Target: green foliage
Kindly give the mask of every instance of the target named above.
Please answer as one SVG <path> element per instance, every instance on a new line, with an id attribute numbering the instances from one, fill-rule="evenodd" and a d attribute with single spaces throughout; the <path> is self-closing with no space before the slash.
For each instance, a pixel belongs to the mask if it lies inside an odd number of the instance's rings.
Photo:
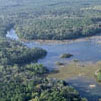
<path id="1" fill-rule="evenodd" d="M 26 21 L 28 22 L 24 21 L 25 22 L 19 25 L 16 25 L 15 30 L 16 28 L 16 33 L 18 33 L 18 36 L 21 38 L 29 40 L 36 39 L 42 39 L 53 40 L 58 39 L 56 40 L 70 39 L 82 37 L 86 36 L 90 36 L 98 33 L 101 32 L 101 30 L 99 26 L 100 26 L 99 24 L 95 24 L 91 21 L 90 23 L 88 20 L 92 20 L 87 18 L 86 20 L 84 19 L 81 20 L 81 18 L 78 19 L 68 18 L 61 17 L 55 18 L 54 17 L 50 19 L 49 18 L 43 19 L 45 18 L 41 19 L 31 19 Z M 30 26 L 29 24 L 30 22 Z"/>
<path id="2" fill-rule="evenodd" d="M 35 62 L 39 59 L 44 57 L 45 55 L 46 57 L 47 52 L 44 50 L 40 48 L 36 48 L 30 49 L 21 44 L 21 43 L 13 41 L 3 39 L 3 41 L 1 38 L 0 43 L 0 62 L 1 60 L 0 64 L 3 65 L 12 65 L 16 64 L 20 65 L 25 64 L 32 62 Z"/>
<path id="3" fill-rule="evenodd" d="M 101 82 L 101 70 L 99 70 L 97 74 L 97 81 L 100 82 Z"/>
<path id="4" fill-rule="evenodd" d="M 0 34 L 1 36 L 5 36 L 6 32 L 12 27 L 14 27 L 17 33 L 20 38 L 29 40 L 36 39 L 45 39 L 56 40 L 54 39 L 60 40 L 77 38 L 82 37 L 89 36 L 97 34 L 101 32 L 101 16 L 100 7 L 101 1 L 97 0 L 85 0 L 87 1 L 79 0 L 55 0 L 44 0 L 44 3 L 43 0 L 27 0 L 29 1 L 23 0 L 22 1 L 16 0 L 0 0 Z M 97 10 L 95 9 L 97 6 Z"/>
<path id="5" fill-rule="evenodd" d="M 0 84 L 0 99 L 3 99 L 4 101 L 8 100 L 6 101 L 24 101 L 24 100 L 28 101 L 31 97 L 31 92 L 32 94 L 35 90 L 36 89 L 37 91 L 36 86 L 37 84 L 41 82 L 42 78 L 37 77 L 40 75 L 40 76 L 45 73 L 46 73 L 47 70 L 41 65 L 36 64 L 34 65 L 33 66 L 35 68 L 40 68 L 40 71 L 35 71 L 33 68 L 33 71 L 26 69 L 28 65 L 24 67 L 15 66 L 17 65 L 10 67 L 12 66 L 3 66 L 3 68 L 1 72 L 0 73 L 1 74 L 0 81 L 1 81 Z M 32 64 L 31 67 L 29 66 L 30 68 L 32 68 Z"/>
<path id="6" fill-rule="evenodd" d="M 3 101 L 69 101 L 82 101 L 82 100 L 78 92 L 73 88 L 69 86 L 68 85 L 65 81 L 53 79 L 46 78 L 45 76 L 48 72 L 46 68 L 45 69 L 42 65 L 34 64 L 28 64 L 30 65 L 22 66 L 16 66 L 18 65 L 12 66 L 0 66 L 1 69 L 2 67 L 2 71 L 0 71 L 0 90 L 0 100 Z"/>

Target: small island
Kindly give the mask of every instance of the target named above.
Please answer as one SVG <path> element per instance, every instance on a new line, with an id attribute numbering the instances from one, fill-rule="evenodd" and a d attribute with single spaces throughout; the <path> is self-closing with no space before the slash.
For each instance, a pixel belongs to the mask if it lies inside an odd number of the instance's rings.
<path id="1" fill-rule="evenodd" d="M 69 58 L 73 56 L 73 55 L 69 53 L 65 53 L 61 55 L 60 58 Z"/>
<path id="2" fill-rule="evenodd" d="M 56 61 L 58 62 L 54 63 L 59 66 L 63 66 L 65 64 L 61 62 Z"/>

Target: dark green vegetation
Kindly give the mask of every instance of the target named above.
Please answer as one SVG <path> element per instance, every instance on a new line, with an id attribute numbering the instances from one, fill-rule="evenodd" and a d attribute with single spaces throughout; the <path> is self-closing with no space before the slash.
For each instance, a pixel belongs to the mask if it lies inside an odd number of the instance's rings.
<path id="1" fill-rule="evenodd" d="M 69 53 L 65 53 L 61 55 L 60 58 L 69 58 L 73 56 L 73 55 Z"/>
<path id="2" fill-rule="evenodd" d="M 61 0 L 21 0 L 23 1 L 15 0 L 0 0 L 0 34 L 3 35 L 4 35 L 7 30 L 12 27 L 14 27 L 16 31 L 20 38 L 31 40 L 34 39 L 49 39 L 53 40 L 57 39 L 59 40 L 76 38 L 81 37 L 89 36 L 97 34 L 101 32 L 101 5 L 100 7 L 101 1 L 99 0 Z"/>
<path id="3" fill-rule="evenodd" d="M 81 98 L 78 92 L 71 87 L 65 82 L 63 81 L 54 80 L 47 78 L 44 77 L 44 74 L 48 71 L 41 65 L 36 64 L 32 65 L 28 65 L 23 67 L 13 66 L 14 67 L 8 66 L 0 66 L 0 99 L 2 101 L 86 101 L 82 99 Z"/>
<path id="4" fill-rule="evenodd" d="M 44 50 L 40 48 L 36 48 L 30 49 L 26 47 L 20 43 L 13 41 L 3 39 L 3 41 L 1 38 L 0 43 L 0 64 L 3 65 L 12 65 L 16 64 L 20 65 L 25 64 L 32 62 L 36 62 L 38 59 L 45 57 L 43 56 L 46 56 L 47 52 Z"/>
<path id="5" fill-rule="evenodd" d="M 98 82 L 101 82 L 101 69 L 99 69 L 95 74 L 96 78 Z"/>

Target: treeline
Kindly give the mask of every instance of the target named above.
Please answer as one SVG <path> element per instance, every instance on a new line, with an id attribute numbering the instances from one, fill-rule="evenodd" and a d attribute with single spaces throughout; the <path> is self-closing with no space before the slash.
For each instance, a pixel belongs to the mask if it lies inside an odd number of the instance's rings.
<path id="1" fill-rule="evenodd" d="M 51 79 L 45 77 L 44 74 L 48 73 L 48 71 L 41 65 L 36 64 L 32 65 L 27 65 L 23 67 L 19 67 L 15 65 L 16 66 L 0 66 L 0 100 L 3 101 L 86 101 L 86 99 L 82 99 L 77 91 L 66 83 L 66 82 L 61 80 Z"/>
<path id="2" fill-rule="evenodd" d="M 1 0 L 0 7 L 0 12 L 1 16 L 0 17 L 1 21 L 0 26 L 0 34 L 3 36 L 5 36 L 5 34 L 9 28 L 14 27 L 16 31 L 20 38 L 27 39 L 27 40 L 38 39 L 49 39 L 54 40 L 59 39 L 57 40 L 71 39 L 99 34 L 101 31 L 101 10 L 99 7 L 99 6 L 101 3 L 99 0 L 88 0 L 84 1 L 80 0 L 63 0 L 61 3 L 61 0 L 45 0 L 43 3 L 43 0 L 31 0 L 27 1 L 25 0 L 21 1 L 15 0 L 16 1 L 10 0 L 5 0 L 3 1 Z M 98 9 L 94 9 L 97 8 L 98 6 Z"/>
<path id="3" fill-rule="evenodd" d="M 101 32 L 101 25 L 100 23 L 94 24 L 93 23 L 94 21 L 90 19 L 83 18 L 82 20 L 78 19 L 71 19 L 73 18 L 67 19 L 60 17 L 61 18 L 53 19 L 39 19 L 31 20 L 33 19 L 28 20 L 23 23 L 21 24 L 23 25 L 18 25 L 15 27 L 16 31 L 16 32 L 20 38 L 29 40 L 38 39 L 56 40 L 73 39 L 81 37 L 90 36 L 97 34 Z M 30 26 L 29 24 L 30 22 Z"/>

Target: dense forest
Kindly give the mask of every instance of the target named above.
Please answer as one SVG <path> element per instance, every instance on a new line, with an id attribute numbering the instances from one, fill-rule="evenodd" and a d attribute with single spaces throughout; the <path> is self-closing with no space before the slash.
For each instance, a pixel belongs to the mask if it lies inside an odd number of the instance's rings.
<path id="1" fill-rule="evenodd" d="M 100 6 L 101 2 L 98 0 L 84 0 L 86 1 L 80 0 L 56 0 L 44 0 L 44 3 L 43 0 L 27 0 L 29 1 L 23 0 L 22 1 L 16 0 L 0 0 L 0 34 L 4 36 L 5 32 L 13 26 L 17 33 L 20 38 L 29 40 L 38 39 L 48 39 L 53 40 L 58 39 L 56 40 L 70 39 L 82 37 L 89 36 L 93 35 L 98 34 L 101 32 L 101 8 Z"/>
<path id="2" fill-rule="evenodd" d="M 32 62 L 37 62 L 37 60 L 46 56 L 47 52 L 44 50 L 40 48 L 36 48 L 30 49 L 26 47 L 19 42 L 12 41 L 10 40 L 0 39 L 0 64 L 3 65 L 15 65 L 13 64 L 21 65 L 26 64 Z"/>
<path id="3" fill-rule="evenodd" d="M 70 86 L 65 82 L 61 80 L 51 79 L 45 77 L 44 74 L 48 73 L 47 72 L 47 70 L 41 65 L 35 64 L 31 65 L 27 65 L 23 67 L 15 66 L 0 66 L 0 100 L 3 101 L 86 101 L 86 99 L 80 97 L 79 93 L 73 88 Z"/>

